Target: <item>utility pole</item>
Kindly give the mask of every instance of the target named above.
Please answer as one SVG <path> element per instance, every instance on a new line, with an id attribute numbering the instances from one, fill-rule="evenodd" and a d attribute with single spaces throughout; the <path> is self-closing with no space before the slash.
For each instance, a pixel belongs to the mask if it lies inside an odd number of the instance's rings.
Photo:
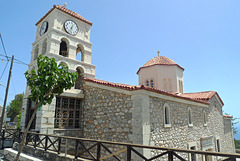
<path id="1" fill-rule="evenodd" d="M 2 131 L 3 121 L 5 113 L 6 104 L 7 102 L 8 92 L 10 81 L 11 76 L 12 72 L 13 61 L 14 59 L 14 55 L 12 55 L 11 64 L 9 72 L 8 80 L 6 90 L 5 96 L 4 103 L 2 111 L 2 115 L 0 119 L 0 133 Z"/>

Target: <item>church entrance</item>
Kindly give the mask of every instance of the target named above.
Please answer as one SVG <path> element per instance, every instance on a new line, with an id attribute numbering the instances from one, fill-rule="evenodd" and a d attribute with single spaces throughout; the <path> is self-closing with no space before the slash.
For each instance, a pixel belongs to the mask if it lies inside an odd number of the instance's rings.
<path id="1" fill-rule="evenodd" d="M 76 128 L 82 128 L 82 119 L 81 121 L 82 115 L 82 109 L 81 107 L 82 101 L 81 99 L 62 97 L 56 97 L 55 117 L 55 128 L 59 128 L 63 129 L 67 128 L 71 129 Z"/>

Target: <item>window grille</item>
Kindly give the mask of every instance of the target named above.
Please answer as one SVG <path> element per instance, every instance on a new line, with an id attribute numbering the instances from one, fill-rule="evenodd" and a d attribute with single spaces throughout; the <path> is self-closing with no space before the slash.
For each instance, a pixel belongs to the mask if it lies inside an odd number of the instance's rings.
<path id="1" fill-rule="evenodd" d="M 55 128 L 81 128 L 81 120 L 82 110 L 81 106 L 82 102 L 81 99 L 68 98 L 62 97 L 57 97 L 56 99 L 55 118 Z"/>

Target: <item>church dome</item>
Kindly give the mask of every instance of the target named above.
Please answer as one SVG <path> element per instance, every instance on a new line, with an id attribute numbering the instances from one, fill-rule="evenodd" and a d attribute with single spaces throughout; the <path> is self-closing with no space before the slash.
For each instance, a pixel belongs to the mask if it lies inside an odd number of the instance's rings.
<path id="1" fill-rule="evenodd" d="M 141 67 L 139 69 L 137 72 L 137 75 L 139 71 L 143 68 L 152 66 L 157 65 L 167 65 L 171 66 L 175 65 L 184 70 L 185 69 L 180 66 L 175 62 L 169 58 L 168 58 L 164 56 L 158 56 L 156 57 L 155 57 L 150 60 Z"/>

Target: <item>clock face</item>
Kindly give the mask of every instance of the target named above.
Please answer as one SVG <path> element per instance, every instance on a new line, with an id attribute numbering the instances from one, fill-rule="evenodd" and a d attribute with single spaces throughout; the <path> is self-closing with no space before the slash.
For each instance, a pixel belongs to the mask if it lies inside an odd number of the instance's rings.
<path id="1" fill-rule="evenodd" d="M 73 21 L 72 20 L 68 20 L 64 23 L 64 27 L 66 31 L 66 32 L 72 35 L 76 35 L 78 32 L 78 28 L 77 24 Z"/>
<path id="2" fill-rule="evenodd" d="M 41 26 L 40 31 L 40 36 L 41 36 L 45 33 L 47 32 L 48 26 L 48 22 L 46 21 L 44 21 Z"/>

